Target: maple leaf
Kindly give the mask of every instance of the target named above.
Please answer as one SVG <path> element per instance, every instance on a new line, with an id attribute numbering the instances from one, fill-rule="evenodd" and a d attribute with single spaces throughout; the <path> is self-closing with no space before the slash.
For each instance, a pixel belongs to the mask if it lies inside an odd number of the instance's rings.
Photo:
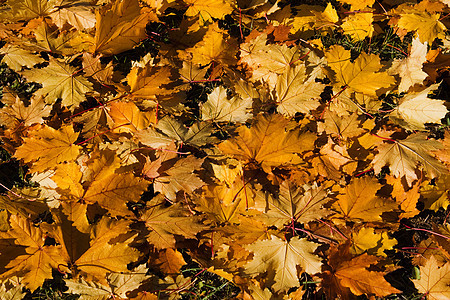
<path id="1" fill-rule="evenodd" d="M 112 62 L 108 63 L 107 67 L 103 67 L 100 60 L 101 56 L 94 57 L 91 53 L 83 53 L 83 59 L 82 63 L 83 65 L 83 69 L 85 72 L 86 76 L 91 77 L 103 84 L 111 85 L 113 83 L 112 79 L 113 75 L 113 69 Z"/>
<path id="2" fill-rule="evenodd" d="M 60 60 L 51 58 L 48 66 L 40 70 L 27 70 L 21 73 L 30 81 L 39 82 L 44 86 L 39 91 L 40 94 L 45 95 L 45 100 L 47 104 L 54 104 L 59 97 L 62 101 L 62 105 L 66 106 L 73 110 L 80 105 L 81 102 L 86 100 L 84 94 L 92 90 L 92 84 L 85 78 L 81 75 L 75 75 L 78 73 L 75 67 L 73 67 Z"/>
<path id="3" fill-rule="evenodd" d="M 350 260 L 339 263 L 334 272 L 334 276 L 339 280 L 339 284 L 350 289 L 352 293 L 356 295 L 369 294 L 374 294 L 378 296 L 386 296 L 395 293 L 399 293 L 400 291 L 390 285 L 383 277 L 383 272 L 371 271 L 367 270 L 369 265 L 376 264 L 380 259 L 365 253 Z"/>
<path id="4" fill-rule="evenodd" d="M 440 21 L 440 15 L 435 13 L 434 14 L 427 12 L 420 11 L 416 11 L 413 13 L 407 13 L 401 14 L 400 18 L 398 22 L 398 26 L 409 31 L 417 31 L 421 43 L 427 42 L 431 44 L 436 38 L 444 38 L 444 32 L 446 29 L 445 25 Z"/>
<path id="5" fill-rule="evenodd" d="M 10 10 L 6 12 L 2 13 L 2 19 L 7 19 L 13 21 L 25 20 L 29 20 L 40 17 L 43 17 L 49 14 L 54 8 L 57 4 L 57 0 L 45 1 L 47 0 L 10 0 L 6 2 L 10 9 Z"/>
<path id="6" fill-rule="evenodd" d="M 388 73 L 390 75 L 399 74 L 401 80 L 397 90 L 401 93 L 407 91 L 416 84 L 420 84 L 424 81 L 428 74 L 423 71 L 422 68 L 423 63 L 427 61 L 426 56 L 427 55 L 428 43 L 427 42 L 421 43 L 418 37 L 413 39 L 410 54 L 407 58 L 403 59 L 396 59 L 392 64 L 391 68 L 389 68 Z"/>
<path id="7" fill-rule="evenodd" d="M 427 134 L 423 133 L 415 133 L 403 140 L 384 139 L 384 142 L 381 146 L 377 147 L 378 152 L 375 156 L 372 162 L 376 173 L 380 172 L 382 167 L 388 164 L 392 173 L 395 177 L 405 177 L 409 185 L 417 178 L 415 171 L 419 164 L 426 171 L 428 176 L 434 178 L 441 174 L 447 173 L 446 167 L 428 153 L 429 151 L 441 149 L 443 144 L 431 139 L 427 139 Z"/>
<path id="8" fill-rule="evenodd" d="M 192 62 L 196 64 L 203 65 L 207 65 L 213 62 L 225 65 L 231 65 L 236 62 L 235 55 L 236 51 L 237 51 L 232 38 L 226 39 L 227 34 L 225 30 L 220 29 L 217 22 L 216 22 L 211 25 L 209 25 L 208 30 L 203 38 L 201 42 L 197 43 L 194 47 L 186 49 L 186 51 L 192 54 Z"/>
<path id="9" fill-rule="evenodd" d="M 271 240 L 258 241 L 245 247 L 248 250 L 254 253 L 253 260 L 248 263 L 245 267 L 245 273 L 250 274 L 268 272 L 270 280 L 275 281 L 272 286 L 275 291 L 285 291 L 292 287 L 299 287 L 299 278 L 297 274 L 297 266 L 300 266 L 304 272 L 311 274 L 315 274 L 319 272 L 322 264 L 319 257 L 313 254 L 318 244 L 295 237 L 288 241 L 284 241 L 275 236 L 271 236 Z"/>
<path id="10" fill-rule="evenodd" d="M 55 223 L 42 225 L 61 246 L 62 244 L 63 250 L 60 256 L 66 261 L 57 267 L 66 269 L 72 273 L 75 278 L 79 272 L 97 280 L 101 283 L 106 283 L 105 275 L 109 272 L 127 272 L 127 264 L 139 258 L 140 254 L 137 250 L 128 246 L 132 242 L 136 235 L 135 233 L 127 234 L 130 231 L 129 226 L 131 222 L 124 220 L 114 220 L 104 216 L 98 223 L 91 227 L 89 233 L 82 233 L 72 226 L 72 222 L 62 213 L 55 213 Z M 110 241 L 114 239 L 114 243 Z"/>
<path id="11" fill-rule="evenodd" d="M 346 50 L 341 46 L 334 45 L 324 54 L 328 62 L 328 66 L 336 73 L 336 85 L 341 86 L 346 86 L 358 92 L 371 96 L 377 96 L 377 91 L 383 88 L 388 88 L 395 82 L 393 77 L 388 75 L 386 72 L 378 72 L 383 67 L 380 63 L 380 59 L 377 55 L 362 53 L 352 62 L 350 60 L 350 51 Z"/>
<path id="12" fill-rule="evenodd" d="M 197 122 L 187 129 L 181 122 L 173 118 L 167 116 L 159 120 L 155 128 L 149 128 L 141 131 L 136 134 L 137 139 L 143 144 L 147 145 L 156 149 L 163 147 L 166 147 L 170 144 L 175 141 L 179 142 L 181 145 L 186 144 L 197 146 L 202 146 L 216 141 L 215 137 L 211 137 L 213 130 L 212 122 Z"/>
<path id="13" fill-rule="evenodd" d="M 371 38 L 374 32 L 373 24 L 373 13 L 360 12 L 350 15 L 345 19 L 343 21 L 341 27 L 344 31 L 344 33 L 350 35 L 354 41 L 359 41 L 363 40 L 367 37 Z"/>
<path id="14" fill-rule="evenodd" d="M 25 103 L 20 98 L 16 96 L 15 98 L 15 102 L 9 106 L 6 106 L 0 109 L 0 120 L 5 126 L 13 128 L 21 124 L 25 126 L 30 126 L 34 124 L 42 124 L 45 118 L 49 116 L 51 111 L 51 107 L 44 104 L 44 99 L 41 97 L 35 97 L 31 98 L 29 105 L 25 107 Z"/>
<path id="15" fill-rule="evenodd" d="M 148 64 L 141 68 L 133 68 L 127 76 L 127 82 L 130 87 L 130 93 L 129 97 L 132 99 L 149 99 L 155 101 L 157 95 L 166 95 L 175 92 L 164 87 L 173 81 L 170 78 L 172 73 L 171 68 L 167 67 L 158 67 Z"/>
<path id="16" fill-rule="evenodd" d="M 110 8 L 105 8 L 96 12 L 96 21 L 95 43 L 92 51 L 109 55 L 116 54 L 132 48 L 146 37 L 145 27 L 150 19 L 157 20 L 149 10 L 141 10 L 138 0 L 116 0 Z"/>
<path id="17" fill-rule="evenodd" d="M 258 80 L 267 82 L 272 90 L 275 88 L 278 78 L 278 74 L 284 73 L 285 69 L 290 67 L 294 64 L 299 61 L 301 54 L 301 50 L 297 47 L 290 48 L 285 45 L 266 45 L 267 39 L 267 33 L 263 33 L 250 41 L 241 45 L 241 50 L 239 54 L 240 58 L 239 62 L 247 64 L 252 71 L 252 81 L 256 82 Z"/>
<path id="18" fill-rule="evenodd" d="M 147 209 L 139 219 L 145 223 L 145 225 L 150 232 L 146 236 L 147 240 L 158 249 L 175 248 L 175 235 L 182 236 L 186 238 L 194 238 L 197 233 L 206 228 L 205 226 L 197 222 L 195 218 L 187 211 L 181 208 L 180 205 L 175 205 L 165 208 L 159 203 Z"/>
<path id="19" fill-rule="evenodd" d="M 307 187 L 300 188 L 293 183 L 285 180 L 280 186 L 280 191 L 278 197 L 269 197 L 266 206 L 269 210 L 260 216 L 260 217 L 267 225 L 282 228 L 286 223 L 294 221 L 301 223 L 306 223 L 328 215 L 332 213 L 322 206 L 329 201 L 326 196 L 327 194 L 323 187 L 318 187 L 314 185 Z"/>
<path id="20" fill-rule="evenodd" d="M 116 169 L 120 166 L 120 160 L 113 151 L 105 151 L 94 152 L 91 159 L 87 164 L 88 170 L 83 177 L 83 181 L 88 182 L 87 187 L 81 198 L 87 203 L 92 204 L 97 203 L 109 211 L 113 216 L 122 215 L 132 215 L 125 203 L 138 201 L 141 194 L 146 190 L 148 183 L 136 177 L 130 173 L 116 173 Z"/>
<path id="21" fill-rule="evenodd" d="M 203 159 L 199 159 L 189 155 L 188 157 L 177 160 L 175 164 L 170 168 L 166 170 L 158 170 L 158 172 L 165 173 L 155 178 L 154 189 L 164 195 L 171 200 L 175 200 L 177 191 L 183 191 L 191 194 L 195 190 L 206 184 L 197 176 L 199 175 L 193 173 L 194 170 L 199 170 L 203 163 Z"/>
<path id="22" fill-rule="evenodd" d="M 448 263 L 440 267 L 438 267 L 436 258 L 432 255 L 427 261 L 425 265 L 420 267 L 420 280 L 413 280 L 415 286 L 420 292 L 425 294 L 429 299 L 448 299 L 450 296 L 450 289 L 449 285 L 450 281 L 450 264 Z"/>
<path id="23" fill-rule="evenodd" d="M 368 7 L 372 7 L 375 2 L 375 0 L 362 0 L 364 1 L 356 0 L 339 0 L 339 2 L 344 3 L 350 4 L 351 6 L 351 10 L 355 11 L 364 9 L 364 8 Z"/>
<path id="24" fill-rule="evenodd" d="M 299 163 L 303 160 L 296 154 L 312 149 L 314 141 L 314 135 L 307 133 L 302 133 L 299 129 L 286 130 L 294 124 L 289 121 L 280 115 L 258 115 L 253 125 L 250 129 L 243 125 L 237 129 L 238 136 L 223 142 L 218 146 L 221 151 L 238 159 L 249 162 L 257 162 L 265 171 L 270 172 L 271 167 L 275 167 L 285 164 L 294 164 Z"/>
<path id="25" fill-rule="evenodd" d="M 15 72 L 22 70 L 23 65 L 30 68 L 37 64 L 42 63 L 45 61 L 44 59 L 30 51 L 21 48 L 14 45 L 7 44 L 0 49 L 0 54 L 4 54 L 2 61 L 7 64 L 9 68 L 13 69 Z"/>
<path id="26" fill-rule="evenodd" d="M 73 144 L 77 139 L 79 133 L 75 133 L 72 126 L 62 126 L 58 131 L 48 126 L 44 126 L 37 132 L 33 132 L 30 136 L 25 138 L 23 143 L 16 151 L 14 156 L 19 159 L 23 159 L 25 163 L 31 162 L 33 163 L 30 169 L 31 172 L 39 172 L 55 167 L 61 162 L 75 160 L 79 154 L 79 150 L 81 147 Z"/>
<path id="27" fill-rule="evenodd" d="M 109 116 L 113 119 L 114 123 L 114 128 L 112 132 L 122 133 L 123 132 L 137 132 L 137 131 L 148 127 L 148 125 L 157 121 L 153 112 L 144 112 L 140 111 L 138 107 L 134 103 L 130 102 L 117 101 L 112 103 L 109 108 Z"/>
<path id="28" fill-rule="evenodd" d="M 212 120 L 216 122 L 234 122 L 243 123 L 249 119 L 251 115 L 248 111 L 252 108 L 252 99 L 250 98 L 243 99 L 236 96 L 228 100 L 227 94 L 227 90 L 220 86 L 214 89 L 208 96 L 208 100 L 201 106 L 202 116 L 202 120 Z"/>
<path id="29" fill-rule="evenodd" d="M 96 23 L 95 15 L 92 11 L 93 7 L 88 1 L 84 0 L 58 0 L 58 9 L 49 15 L 57 26 L 61 28 L 67 23 L 73 26 L 79 30 L 85 30 L 94 27 Z"/>
<path id="30" fill-rule="evenodd" d="M 285 68 L 285 72 L 278 77 L 276 88 L 277 100 L 277 110 L 282 114 L 290 116 L 294 116 L 296 112 L 305 113 L 309 113 L 320 105 L 319 99 L 324 88 L 323 84 L 315 82 L 314 78 L 307 78 L 305 65 L 298 65 L 296 66 Z"/>
<path id="31" fill-rule="evenodd" d="M 411 189 L 405 189 L 401 182 L 401 178 L 396 178 L 392 176 L 388 175 L 386 178 L 387 183 L 393 186 L 393 190 L 391 193 L 392 196 L 395 197 L 397 203 L 400 203 L 400 207 L 403 212 L 400 216 L 400 218 L 408 218 L 416 215 L 420 212 L 416 207 L 418 201 L 421 195 L 420 196 L 419 190 L 420 186 L 420 182 L 414 184 Z"/>
<path id="32" fill-rule="evenodd" d="M 376 192 L 383 186 L 375 179 L 368 177 L 354 178 L 349 185 L 340 189 L 340 194 L 337 196 L 338 200 L 332 204 L 333 209 L 336 210 L 338 215 L 333 216 L 333 221 L 338 223 L 342 222 L 341 220 L 357 222 L 374 222 L 382 220 L 381 214 L 384 212 L 391 211 L 397 207 L 396 202 L 376 196 Z"/>
<path id="33" fill-rule="evenodd" d="M 359 255 L 367 251 L 367 254 L 386 257 L 387 256 L 384 250 L 392 250 L 393 246 L 397 244 L 396 240 L 389 237 L 387 232 L 375 233 L 374 228 L 363 227 L 356 233 L 352 234 L 352 238 L 351 253 Z"/>
<path id="34" fill-rule="evenodd" d="M 225 0 L 183 0 L 183 2 L 187 4 L 188 8 L 184 15 L 189 16 L 198 16 L 201 23 L 205 23 L 212 20 L 212 18 L 223 19 L 225 15 L 230 14 L 233 10 L 233 8 L 229 1 Z"/>
<path id="35" fill-rule="evenodd" d="M 17 257 L 2 257 L 2 260 L 9 259 L 9 263 L 4 267 L 8 270 L 1 275 L 3 278 L 17 274 L 23 277 L 23 282 L 29 289 L 33 291 L 43 284 L 46 279 L 52 278 L 52 268 L 57 268 L 60 264 L 64 264 L 60 247 L 56 246 L 51 246 L 45 245 L 45 233 L 39 228 L 34 226 L 30 220 L 15 215 L 11 215 L 9 221 L 11 228 L 8 232 L 0 232 L 1 239 L 15 239 L 16 248 L 15 253 L 8 253 L 8 250 L 2 244 L 2 256 L 6 253 L 14 255 Z M 21 254 L 24 247 L 26 252 Z"/>
<path id="36" fill-rule="evenodd" d="M 340 139 L 347 139 L 355 137 L 363 134 L 366 130 L 360 127 L 360 123 L 358 120 L 358 113 L 354 112 L 344 118 L 340 115 L 335 112 L 327 110 L 324 115 L 325 123 L 318 123 L 318 132 L 324 131 L 332 136 L 336 137 Z"/>
<path id="37" fill-rule="evenodd" d="M 169 248 L 158 253 L 158 257 L 155 261 L 155 263 L 160 269 L 162 271 L 166 274 L 176 274 L 180 273 L 180 271 L 181 267 L 185 265 L 186 263 L 183 257 L 183 256 L 178 250 Z"/>
<path id="38" fill-rule="evenodd" d="M 403 127 L 410 130 L 425 130 L 425 123 L 440 123 L 447 113 L 448 111 L 444 103 L 446 101 L 431 99 L 426 96 L 432 91 L 438 88 L 439 84 L 434 84 L 418 93 L 410 93 L 399 100 L 399 104 L 394 111 L 389 114 L 389 116 L 394 122 L 399 124 Z"/>

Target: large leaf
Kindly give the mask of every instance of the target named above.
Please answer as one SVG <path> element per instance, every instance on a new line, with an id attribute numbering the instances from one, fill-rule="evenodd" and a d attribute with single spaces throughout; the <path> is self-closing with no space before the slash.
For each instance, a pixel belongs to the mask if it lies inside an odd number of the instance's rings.
<path id="1" fill-rule="evenodd" d="M 273 288 L 277 291 L 285 291 L 290 288 L 299 286 L 299 279 L 297 273 L 297 266 L 301 267 L 302 271 L 312 274 L 320 272 L 321 263 L 320 258 L 313 254 L 318 244 L 297 238 L 293 238 L 289 241 L 284 241 L 273 235 L 270 240 L 258 241 L 245 247 L 254 253 L 253 260 L 248 263 L 245 268 L 245 273 L 250 274 L 255 274 L 268 272 L 269 280 L 274 281 Z"/>
<path id="2" fill-rule="evenodd" d="M 297 155 L 308 150 L 312 149 L 315 138 L 313 134 L 303 133 L 297 129 L 288 130 L 289 126 L 292 126 L 292 123 L 280 115 L 259 115 L 250 129 L 243 125 L 237 129 L 238 136 L 223 142 L 219 145 L 219 149 L 223 152 L 236 158 L 248 162 L 255 162 L 261 165 L 264 170 L 269 171 L 273 167 L 289 164 L 298 164 L 303 160 Z"/>

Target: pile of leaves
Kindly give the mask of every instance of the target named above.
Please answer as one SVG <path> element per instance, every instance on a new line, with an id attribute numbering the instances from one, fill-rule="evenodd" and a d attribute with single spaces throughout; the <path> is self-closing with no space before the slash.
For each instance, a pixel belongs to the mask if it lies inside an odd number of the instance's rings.
<path id="1" fill-rule="evenodd" d="M 298 299 L 321 295 L 327 299 L 422 293 L 433 299 L 450 298 L 450 230 L 446 210 L 449 203 L 450 132 L 447 112 L 450 41 L 446 35 L 450 10 L 448 0 L 412 2 L 364 0 L 345 0 L 305 4 L 301 1 L 163 0 L 5 0 L 0 13 L 1 60 L 22 85 L 3 82 L 1 117 L 2 163 L 19 160 L 26 173 L 24 185 L 2 182 L 3 193 L 0 197 L 0 293 L 7 299 L 19 299 L 28 290 L 33 292 L 59 272 L 70 293 L 81 295 L 81 299 L 149 299 L 185 297 L 196 278 L 180 271 L 188 258 L 198 263 L 204 272 L 220 275 L 240 288 L 239 299 Z"/>

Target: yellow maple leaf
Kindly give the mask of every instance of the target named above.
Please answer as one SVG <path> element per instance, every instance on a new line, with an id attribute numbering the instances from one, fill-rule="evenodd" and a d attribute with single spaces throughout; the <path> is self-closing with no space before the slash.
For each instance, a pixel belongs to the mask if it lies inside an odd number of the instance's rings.
<path id="1" fill-rule="evenodd" d="M 43 0 L 10 0 L 6 2 L 10 10 L 6 10 L 6 12 L 2 12 L 1 17 L 8 20 L 15 21 L 26 20 L 24 21 L 30 20 L 35 18 L 47 16 L 51 11 L 53 11 L 58 2 L 57 0 L 49 0 L 51 1 Z"/>
<path id="2" fill-rule="evenodd" d="M 373 24 L 373 13 L 359 12 L 349 16 L 343 20 L 341 27 L 344 31 L 344 33 L 350 35 L 354 41 L 361 41 L 367 37 L 372 38 L 374 31 Z"/>
<path id="3" fill-rule="evenodd" d="M 0 54 L 4 54 L 2 61 L 8 65 L 8 67 L 12 69 L 17 72 L 21 70 L 23 66 L 30 68 L 37 64 L 45 61 L 44 59 L 30 51 L 21 48 L 14 45 L 7 44 L 0 49 Z"/>
<path id="4" fill-rule="evenodd" d="M 227 94 L 227 89 L 220 86 L 214 89 L 208 96 L 208 100 L 201 107 L 202 116 L 202 120 L 212 120 L 216 122 L 234 122 L 243 123 L 252 116 L 249 112 L 251 108 L 253 103 L 251 98 L 242 99 L 238 96 L 233 97 L 230 99 L 228 99 Z"/>
<path id="5" fill-rule="evenodd" d="M 32 162 L 30 169 L 31 172 L 38 172 L 53 168 L 62 162 L 75 160 L 78 156 L 81 147 L 73 144 L 77 139 L 79 133 L 75 133 L 72 126 L 62 126 L 58 131 L 48 126 L 44 126 L 37 132 L 33 132 L 31 136 L 24 138 L 23 144 L 19 147 L 17 149 L 14 156 L 19 159 L 23 159 L 25 163 Z"/>
<path id="6" fill-rule="evenodd" d="M 426 12 L 420 11 L 416 11 L 413 13 L 409 13 L 401 14 L 400 18 L 398 22 L 398 26 L 409 31 L 417 31 L 418 36 L 421 43 L 427 42 L 431 44 L 436 38 L 440 38 L 445 39 L 445 35 L 444 33 L 447 28 L 445 26 L 440 20 L 440 14 L 433 14 Z"/>
<path id="7" fill-rule="evenodd" d="M 388 199 L 382 198 L 376 195 L 376 193 L 381 187 L 377 180 L 369 177 L 354 178 L 349 185 L 344 188 L 341 188 L 338 197 L 337 195 L 338 200 L 334 202 L 332 208 L 338 213 L 332 217 L 332 218 L 335 223 L 342 223 L 342 221 L 365 222 L 374 222 L 382 220 L 381 214 L 384 212 L 391 211 L 397 208 L 396 203 Z"/>
<path id="8" fill-rule="evenodd" d="M 349 261 L 342 262 L 336 269 L 335 274 L 342 286 L 350 288 L 353 294 L 357 295 L 368 294 L 374 294 L 378 296 L 386 296 L 393 293 L 398 293 L 401 291 L 391 286 L 384 278 L 384 272 L 369 271 L 368 268 L 371 264 L 376 264 L 379 260 L 379 258 L 365 253 L 352 259 Z"/>
<path id="9" fill-rule="evenodd" d="M 419 164 L 422 169 L 424 169 L 429 177 L 434 178 L 441 174 L 446 174 L 448 172 L 444 165 L 432 156 L 428 151 L 442 149 L 442 144 L 432 139 L 427 139 L 427 134 L 423 133 L 417 133 L 411 135 L 405 139 L 397 141 L 390 139 L 384 139 L 384 142 L 381 146 L 377 147 L 378 152 L 375 156 L 372 162 L 376 173 L 380 172 L 382 167 L 386 165 L 390 165 L 391 174 L 397 177 L 405 177 L 409 185 L 417 178 L 415 171 Z"/>
<path id="10" fill-rule="evenodd" d="M 233 38 L 227 38 L 227 31 L 220 29 L 217 22 L 216 22 L 208 26 L 208 30 L 202 40 L 193 47 L 185 50 L 192 54 L 192 62 L 201 65 L 207 65 L 213 62 L 225 65 L 231 65 L 236 62 L 235 55 L 237 48 Z"/>
<path id="11" fill-rule="evenodd" d="M 30 104 L 26 107 L 25 104 L 20 98 L 16 96 L 15 101 L 12 105 L 4 107 L 0 109 L 0 121 L 6 126 L 12 128 L 21 124 L 26 126 L 30 126 L 34 124 L 41 124 L 44 122 L 44 118 L 49 116 L 51 111 L 51 106 L 45 105 L 43 97 L 34 97 L 30 100 Z"/>
<path id="12" fill-rule="evenodd" d="M 116 101 L 112 102 L 109 108 L 109 116 L 113 119 L 114 123 L 114 128 L 112 132 L 122 133 L 123 132 L 135 132 L 142 129 L 146 128 L 152 123 L 156 122 L 155 112 L 142 112 L 135 104 L 131 102 Z"/>
<path id="13" fill-rule="evenodd" d="M 435 257 L 431 256 L 425 265 L 420 267 L 420 279 L 413 281 L 415 286 L 420 292 L 426 294 L 428 299 L 438 300 L 450 298 L 450 289 L 449 285 L 450 279 L 450 264 L 448 262 L 441 267 L 438 267 L 437 261 Z"/>
<path id="14" fill-rule="evenodd" d="M 278 77 L 276 88 L 277 100 L 277 110 L 282 114 L 289 116 L 294 116 L 297 112 L 304 113 L 309 113 L 320 105 L 319 98 L 325 86 L 323 84 L 316 82 L 313 77 L 308 78 L 306 74 L 306 69 L 305 65 L 299 65 L 295 66 L 291 66 L 285 69 L 285 72 Z"/>
<path id="15" fill-rule="evenodd" d="M 441 119 L 444 118 L 448 111 L 447 107 L 444 104 L 445 100 L 431 99 L 427 95 L 438 88 L 439 84 L 434 84 L 429 87 L 417 93 L 411 92 L 399 100 L 399 104 L 394 111 L 389 114 L 389 116 L 393 122 L 409 130 L 425 130 L 425 123 L 441 123 Z"/>
<path id="16" fill-rule="evenodd" d="M 145 30 L 147 24 L 150 19 L 157 20 L 149 10 L 141 10 L 138 0 L 116 0 L 110 9 L 105 8 L 96 12 L 96 23 L 95 44 L 92 52 L 102 53 L 106 55 L 116 54 L 132 48 L 147 36 Z"/>
<path id="17" fill-rule="evenodd" d="M 350 253 L 358 255 L 363 253 L 367 251 L 368 254 L 373 255 L 385 257 L 387 256 L 384 250 L 392 250 L 397 243 L 396 239 L 390 238 L 387 232 L 382 232 L 376 233 L 374 228 L 367 227 L 363 227 L 356 233 L 352 234 L 352 244 L 350 249 Z"/>
<path id="18" fill-rule="evenodd" d="M 225 0 L 183 0 L 183 2 L 187 4 L 188 8 L 185 13 L 186 16 L 199 16 L 200 23 L 202 24 L 212 20 L 212 18 L 223 19 L 225 15 L 229 14 L 233 11 L 233 7 L 230 2 L 231 1 Z"/>
<path id="19" fill-rule="evenodd" d="M 293 125 L 291 122 L 280 115 L 274 114 L 270 115 L 259 115 L 250 129 L 243 125 L 237 129 L 238 136 L 223 142 L 218 146 L 221 151 L 238 159 L 249 162 L 257 162 L 265 171 L 270 172 L 272 167 L 280 166 L 286 164 L 294 164 L 299 163 L 303 160 L 296 154 L 312 149 L 315 138 L 315 134 L 303 133 L 299 129 L 286 130 L 287 127 Z"/>
<path id="20" fill-rule="evenodd" d="M 427 61 L 426 54 L 427 56 L 428 42 L 421 43 L 418 37 L 413 39 L 410 54 L 407 58 L 401 60 L 399 59 L 394 60 L 391 67 L 388 71 L 388 75 L 393 75 L 397 74 L 402 78 L 398 87 L 399 92 L 407 92 L 410 88 L 416 84 L 422 84 L 422 83 L 428 75 L 428 74 L 423 71 L 422 68 L 423 63 Z"/>
<path id="21" fill-rule="evenodd" d="M 371 96 L 377 96 L 378 91 L 383 88 L 389 88 L 395 81 L 393 77 L 388 75 L 386 72 L 378 72 L 382 67 L 379 56 L 372 54 L 361 53 L 352 63 L 350 60 L 350 51 L 346 50 L 341 46 L 334 45 L 325 54 L 330 68 L 335 72 L 336 80 L 335 85 L 340 86 L 345 86 L 355 91 Z"/>
<path id="22" fill-rule="evenodd" d="M 22 73 L 28 80 L 38 82 L 42 84 L 43 88 L 38 91 L 38 93 L 45 96 L 46 103 L 53 104 L 60 97 L 62 101 L 61 104 L 73 110 L 79 106 L 82 101 L 85 101 L 85 93 L 86 93 L 92 90 L 92 84 L 85 78 L 81 75 L 77 75 L 77 69 L 61 60 L 51 58 L 48 66 L 43 69 L 37 69 L 27 70 Z"/>
<path id="23" fill-rule="evenodd" d="M 339 2 L 344 3 L 350 4 L 351 6 L 351 10 L 361 10 L 367 7 L 372 7 L 375 2 L 375 0 L 339 0 Z"/>
<path id="24" fill-rule="evenodd" d="M 46 279 L 52 278 L 52 269 L 58 268 L 60 264 L 65 264 L 63 257 L 63 253 L 60 247 L 45 245 L 46 235 L 41 228 L 37 227 L 28 219 L 14 215 L 10 215 L 9 222 L 11 229 L 6 232 L 0 232 L 0 239 L 2 246 L 2 260 L 6 260 L 5 267 L 8 270 L 2 274 L 2 277 L 14 276 L 20 274 L 23 278 L 22 282 L 32 291 L 33 291 L 43 284 Z M 15 239 L 15 243 L 9 244 L 4 242 L 11 239 Z"/>
<path id="25" fill-rule="evenodd" d="M 272 288 L 277 291 L 287 291 L 290 287 L 299 287 L 299 282 L 297 272 L 297 266 L 300 266 L 303 271 L 311 274 L 315 274 L 319 272 L 322 264 L 320 258 L 313 253 L 319 244 L 311 242 L 295 237 L 288 241 L 282 240 L 275 236 L 271 236 L 271 239 L 256 242 L 244 247 L 248 250 L 254 252 L 253 260 L 248 263 L 245 267 L 245 273 L 252 275 L 265 272 L 275 273 Z"/>

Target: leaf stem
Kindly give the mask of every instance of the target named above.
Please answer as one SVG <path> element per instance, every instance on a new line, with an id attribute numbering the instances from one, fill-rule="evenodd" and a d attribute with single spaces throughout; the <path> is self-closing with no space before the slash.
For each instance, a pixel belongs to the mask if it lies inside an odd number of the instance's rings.
<path id="1" fill-rule="evenodd" d="M 450 237 L 446 236 L 430 230 L 419 228 L 417 228 L 411 227 L 405 224 L 402 224 L 406 227 L 411 230 L 417 231 L 421 231 L 429 233 L 446 239 L 450 239 Z"/>

